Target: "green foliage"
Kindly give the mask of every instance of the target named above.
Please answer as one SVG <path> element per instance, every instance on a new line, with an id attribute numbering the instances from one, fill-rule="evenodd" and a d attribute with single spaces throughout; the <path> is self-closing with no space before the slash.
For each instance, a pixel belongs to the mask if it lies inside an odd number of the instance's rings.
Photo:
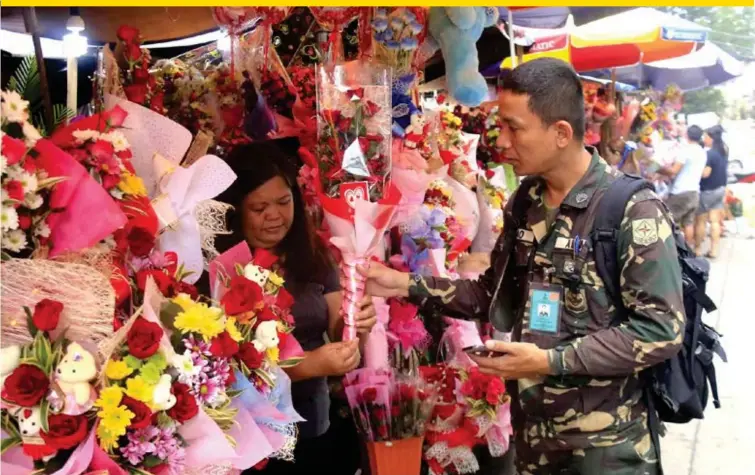
<path id="1" fill-rule="evenodd" d="M 679 16 L 711 29 L 708 39 L 731 54 L 743 60 L 755 60 L 754 50 L 755 46 L 755 9 L 750 7 L 656 7 L 659 9 Z"/>
<path id="2" fill-rule="evenodd" d="M 706 88 L 700 90 L 688 92 L 684 94 L 684 103 L 682 112 L 686 114 L 691 114 L 709 112 L 714 112 L 720 116 L 725 113 L 727 106 L 726 100 L 722 91 L 717 88 Z"/>

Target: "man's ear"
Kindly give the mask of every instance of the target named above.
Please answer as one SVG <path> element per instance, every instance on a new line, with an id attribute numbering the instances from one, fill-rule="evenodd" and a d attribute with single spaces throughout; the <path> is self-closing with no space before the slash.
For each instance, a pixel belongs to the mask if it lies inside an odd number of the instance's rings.
<path id="1" fill-rule="evenodd" d="M 556 143 L 559 148 L 566 148 L 571 142 L 573 140 L 574 134 L 573 128 L 571 126 L 567 121 L 561 120 L 552 125 L 556 133 Z"/>

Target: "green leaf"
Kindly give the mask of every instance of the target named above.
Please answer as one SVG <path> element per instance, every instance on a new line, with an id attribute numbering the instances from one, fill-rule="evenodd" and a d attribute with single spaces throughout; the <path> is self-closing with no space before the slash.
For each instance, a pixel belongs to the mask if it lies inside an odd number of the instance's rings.
<path id="1" fill-rule="evenodd" d="M 50 404 L 47 399 L 43 399 L 40 408 L 40 412 L 41 430 L 47 433 L 49 429 L 48 422 L 48 417 L 50 408 Z"/>
<path id="2" fill-rule="evenodd" d="M 24 311 L 27 317 L 27 327 L 30 334 L 33 338 L 35 338 L 38 332 L 38 330 L 34 324 L 33 321 L 33 315 L 31 311 L 28 307 L 24 306 Z"/>
<path id="3" fill-rule="evenodd" d="M 163 411 L 158 413 L 157 420 L 157 425 L 161 428 L 166 428 L 175 426 L 175 421 Z"/>
<path id="4" fill-rule="evenodd" d="M 59 127 L 60 125 L 64 125 L 67 120 L 72 118 L 75 116 L 75 112 L 67 107 L 66 105 L 60 104 L 53 104 L 53 131 Z"/>
<path id="5" fill-rule="evenodd" d="M 228 397 L 228 398 L 232 399 L 237 397 L 243 393 L 243 390 L 238 390 L 228 389 L 227 391 L 226 389 L 226 394 Z"/>
<path id="6" fill-rule="evenodd" d="M 142 367 L 143 363 L 142 360 L 141 360 L 137 358 L 132 355 L 128 355 L 123 358 L 123 360 L 127 365 L 130 368 L 134 370 L 138 370 Z"/>
<path id="7" fill-rule="evenodd" d="M 34 356 L 46 374 L 52 372 L 52 363 L 53 357 L 50 341 L 45 337 L 43 333 L 38 332 L 33 343 L 34 351 Z"/>
<path id="8" fill-rule="evenodd" d="M 161 322 L 166 329 L 172 332 L 177 331 L 174 325 L 177 315 L 183 311 L 182 307 L 174 302 L 168 301 L 162 305 L 160 313 L 160 318 Z"/>
<path id="9" fill-rule="evenodd" d="M 260 369 L 255 369 L 253 372 L 269 386 L 274 386 L 274 380 L 273 380 L 271 375 L 265 371 Z"/>
<path id="10" fill-rule="evenodd" d="M 2 251 L 0 254 L 0 261 L 2 262 L 6 262 L 10 260 L 11 258 L 10 253 L 9 255 L 6 251 Z"/>
<path id="11" fill-rule="evenodd" d="M 293 357 L 279 362 L 279 366 L 282 368 L 291 368 L 297 365 L 303 361 L 305 357 Z"/>
<path id="12" fill-rule="evenodd" d="M 238 263 L 234 265 L 237 275 L 244 275 L 244 268 Z"/>
<path id="13" fill-rule="evenodd" d="M 16 422 L 7 412 L 3 414 L 1 424 L 2 430 L 12 437 L 16 437 L 20 438 L 20 433 Z"/>
<path id="14" fill-rule="evenodd" d="M 0 453 L 4 454 L 8 450 L 14 447 L 21 445 L 22 441 L 20 437 L 10 437 L 3 439 L 0 448 Z"/>
<path id="15" fill-rule="evenodd" d="M 149 455 L 144 458 L 143 463 L 144 467 L 148 468 L 152 468 L 162 464 L 163 460 L 156 456 L 152 455 Z"/>

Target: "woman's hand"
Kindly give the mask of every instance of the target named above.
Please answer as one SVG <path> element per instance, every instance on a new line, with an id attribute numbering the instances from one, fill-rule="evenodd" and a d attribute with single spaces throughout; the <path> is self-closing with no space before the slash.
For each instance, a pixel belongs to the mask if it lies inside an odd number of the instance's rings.
<path id="1" fill-rule="evenodd" d="M 357 313 L 355 317 L 355 326 L 359 335 L 368 335 L 377 321 L 376 309 L 371 296 L 369 295 L 365 295 L 358 305 L 360 310 Z"/>
<path id="2" fill-rule="evenodd" d="M 358 339 L 346 342 L 329 343 L 320 347 L 307 355 L 307 359 L 311 358 L 321 369 L 319 372 L 324 376 L 341 376 L 356 368 L 359 364 L 360 360 L 360 356 L 358 344 Z"/>
<path id="3" fill-rule="evenodd" d="M 410 281 L 410 274 L 391 269 L 380 263 L 372 261 L 368 267 L 361 266 L 357 266 L 358 271 L 366 280 L 366 292 L 371 295 L 375 296 L 388 298 L 393 297 L 407 297 Z"/>

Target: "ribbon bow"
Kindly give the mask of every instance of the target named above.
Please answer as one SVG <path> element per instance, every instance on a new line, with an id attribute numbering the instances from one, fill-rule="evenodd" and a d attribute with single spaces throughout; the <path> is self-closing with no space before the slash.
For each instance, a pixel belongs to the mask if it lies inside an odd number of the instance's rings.
<path id="1" fill-rule="evenodd" d="M 197 282 L 204 268 L 204 260 L 202 252 L 203 237 L 201 227 L 197 220 L 197 210 L 205 201 L 210 200 L 224 191 L 234 182 L 236 176 L 229 166 L 221 159 L 212 155 L 207 155 L 199 159 L 189 167 L 176 166 L 158 154 L 154 154 L 153 162 L 159 192 L 152 204 L 160 220 L 161 232 L 159 239 L 159 249 L 164 252 L 172 251 L 178 255 L 186 271 L 193 273 L 184 280 L 190 283 Z"/>

